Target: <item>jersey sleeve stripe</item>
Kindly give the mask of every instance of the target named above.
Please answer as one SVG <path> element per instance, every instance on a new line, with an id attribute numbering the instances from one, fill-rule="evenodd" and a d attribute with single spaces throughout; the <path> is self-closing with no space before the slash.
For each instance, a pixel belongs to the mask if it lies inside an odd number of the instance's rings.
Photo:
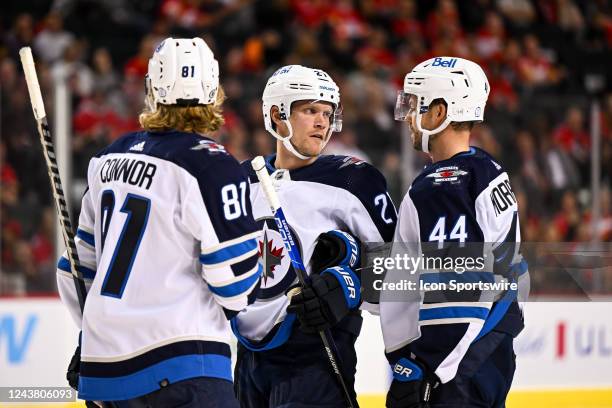
<path id="1" fill-rule="evenodd" d="M 438 308 L 422 309 L 419 312 L 419 320 L 422 321 L 437 319 L 474 318 L 485 320 L 489 312 L 489 308 L 481 307 L 447 306 Z"/>
<path id="2" fill-rule="evenodd" d="M 422 327 L 428 326 L 449 325 L 454 325 L 474 323 L 482 325 L 483 324 L 483 320 L 479 318 L 444 318 L 442 319 L 435 319 L 419 321 L 419 326 Z"/>
<path id="3" fill-rule="evenodd" d="M 249 290 L 257 281 L 260 277 L 262 270 L 261 265 L 257 265 L 257 272 L 246 278 L 237 282 L 228 285 L 222 286 L 213 286 L 210 284 L 208 284 L 209 289 L 215 294 L 219 296 L 227 298 L 237 296 L 242 294 Z"/>
<path id="4" fill-rule="evenodd" d="M 230 266 L 234 276 L 238 277 L 243 275 L 252 271 L 253 268 L 256 264 L 258 262 L 259 256 L 258 254 L 255 254 L 250 257 L 242 261 L 235 263 Z"/>
<path id="5" fill-rule="evenodd" d="M 254 263 L 248 272 L 240 276 L 232 276 L 227 273 L 227 267 L 222 270 L 221 276 L 224 278 L 230 276 L 232 277 L 228 279 L 214 279 L 219 277 L 217 276 L 213 276 L 209 273 L 206 278 L 207 282 L 211 285 L 215 287 L 222 287 L 246 279 L 252 275 L 258 273 L 259 264 Z"/>
<path id="6" fill-rule="evenodd" d="M 441 305 L 451 307 L 481 307 L 489 309 L 493 306 L 493 302 L 446 302 L 444 303 L 424 303 L 421 305 L 421 309 L 430 309 L 443 307 Z"/>
<path id="7" fill-rule="evenodd" d="M 93 247 L 95 247 L 95 242 L 94 235 L 88 232 L 87 232 L 80 228 L 78 228 L 77 231 L 77 236 L 88 244 Z"/>
<path id="8" fill-rule="evenodd" d="M 77 269 L 80 271 L 84 278 L 88 279 L 92 279 L 95 277 L 96 271 L 87 267 L 82 265 Z M 58 262 L 57 268 L 65 272 L 71 273 L 71 269 L 69 260 L 62 256 Z"/>
<path id="9" fill-rule="evenodd" d="M 207 255 L 229 246 L 249 240 L 258 238 L 262 231 L 258 231 L 251 233 L 229 240 L 223 242 L 205 249 L 202 249 L 202 254 Z"/>
<path id="10" fill-rule="evenodd" d="M 254 238 L 249 240 L 232 245 L 207 254 L 200 254 L 200 260 L 203 265 L 209 266 L 223 263 L 238 257 L 257 249 L 257 242 Z"/>

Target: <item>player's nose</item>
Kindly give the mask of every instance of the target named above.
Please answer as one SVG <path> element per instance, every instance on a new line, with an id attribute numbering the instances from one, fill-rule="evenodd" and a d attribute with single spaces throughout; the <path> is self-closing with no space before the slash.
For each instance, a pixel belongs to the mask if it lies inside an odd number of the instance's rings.
<path id="1" fill-rule="evenodd" d="M 323 113 L 317 113 L 319 114 L 315 115 L 314 126 L 319 129 L 322 129 L 326 127 L 328 123 L 328 120 L 326 116 L 325 117 Z"/>

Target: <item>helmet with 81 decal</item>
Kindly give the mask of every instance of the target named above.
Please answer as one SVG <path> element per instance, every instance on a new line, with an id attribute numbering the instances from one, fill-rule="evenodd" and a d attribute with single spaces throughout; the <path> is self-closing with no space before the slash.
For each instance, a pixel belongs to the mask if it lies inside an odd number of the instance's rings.
<path id="1" fill-rule="evenodd" d="M 412 71 L 405 76 L 403 90 L 398 93 L 395 109 L 395 119 L 401 121 L 409 121 L 414 114 L 417 131 L 422 133 L 421 150 L 427 153 L 429 150 L 428 145 L 430 136 L 442 131 L 453 122 L 481 122 L 484 117 L 484 110 L 490 89 L 486 75 L 479 65 L 469 60 L 455 57 L 435 57 L 418 64 Z M 424 129 L 421 123 L 423 114 L 429 111 L 430 104 L 437 99 L 442 99 L 447 105 L 447 116 L 437 128 L 432 130 Z"/>
<path id="2" fill-rule="evenodd" d="M 189 106 L 214 104 L 219 88 L 219 70 L 218 63 L 208 45 L 200 37 L 190 39 L 181 39 L 167 38 L 158 45 L 148 65 L 148 72 L 145 79 L 146 104 L 151 111 L 156 111 L 157 104 Z"/>
<path id="3" fill-rule="evenodd" d="M 291 106 L 294 102 L 304 100 L 311 100 L 319 102 L 330 102 L 333 107 L 333 113 L 330 119 L 330 126 L 324 142 L 328 142 L 332 132 L 340 132 L 342 127 L 342 110 L 340 102 L 339 88 L 327 73 L 318 69 L 314 69 L 298 65 L 288 65 L 277 70 L 268 80 L 262 96 L 262 104 L 265 127 L 268 132 L 281 141 L 288 150 L 297 157 L 303 160 L 310 159 L 297 151 L 291 142 L 293 130 L 289 120 L 291 113 Z M 271 110 L 273 106 L 277 106 L 281 118 L 288 127 L 289 132 L 288 136 L 282 136 L 275 130 L 272 119 Z"/>

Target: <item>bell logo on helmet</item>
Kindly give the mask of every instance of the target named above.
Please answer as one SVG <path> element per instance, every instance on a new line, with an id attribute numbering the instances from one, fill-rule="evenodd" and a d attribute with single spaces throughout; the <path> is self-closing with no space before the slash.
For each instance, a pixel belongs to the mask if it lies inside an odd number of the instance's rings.
<path id="1" fill-rule="evenodd" d="M 445 60 L 444 58 L 440 57 L 435 57 L 431 67 L 435 67 L 437 66 L 445 68 L 454 68 L 457 62 L 457 58 L 452 58 Z"/>

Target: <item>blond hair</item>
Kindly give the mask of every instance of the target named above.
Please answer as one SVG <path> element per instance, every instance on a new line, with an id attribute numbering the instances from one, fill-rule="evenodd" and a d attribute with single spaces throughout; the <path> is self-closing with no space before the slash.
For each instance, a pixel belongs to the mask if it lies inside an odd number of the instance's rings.
<path id="1" fill-rule="evenodd" d="M 224 119 L 222 111 L 222 104 L 225 99 L 224 89 L 220 86 L 214 103 L 209 105 L 183 106 L 158 104 L 156 110 L 152 111 L 145 109 L 139 116 L 139 122 L 143 129 L 150 131 L 162 131 L 175 130 L 192 133 L 206 134 L 217 131 L 224 123 Z"/>

